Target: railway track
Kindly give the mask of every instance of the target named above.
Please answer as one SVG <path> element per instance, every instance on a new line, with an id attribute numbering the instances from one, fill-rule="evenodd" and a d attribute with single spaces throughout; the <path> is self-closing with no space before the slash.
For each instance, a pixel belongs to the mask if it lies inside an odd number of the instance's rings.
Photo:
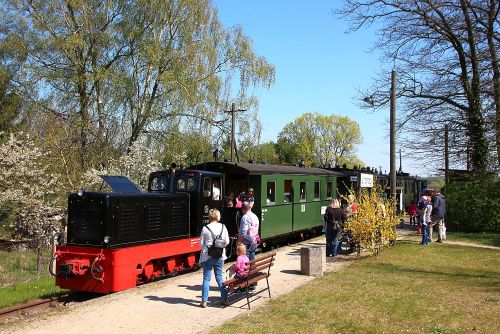
<path id="1" fill-rule="evenodd" d="M 33 316 L 37 316 L 58 310 L 66 306 L 67 304 L 77 302 L 83 302 L 97 297 L 98 295 L 77 293 L 67 293 L 62 295 L 28 302 L 24 304 L 18 305 L 0 310 L 0 325 L 3 325 L 18 321 Z"/>

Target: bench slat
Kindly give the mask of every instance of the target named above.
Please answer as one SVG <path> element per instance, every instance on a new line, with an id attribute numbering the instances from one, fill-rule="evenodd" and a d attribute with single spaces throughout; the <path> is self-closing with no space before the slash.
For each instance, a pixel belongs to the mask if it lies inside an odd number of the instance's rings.
<path id="1" fill-rule="evenodd" d="M 262 271 L 267 270 L 274 265 L 274 263 L 270 263 L 265 265 L 253 267 L 251 271 L 247 272 L 249 273 L 249 276 L 252 276 L 254 273 Z"/>
<path id="2" fill-rule="evenodd" d="M 274 260 L 274 258 L 270 258 L 266 259 L 257 261 L 256 260 L 248 262 L 246 265 L 246 269 L 247 269 L 251 266 L 253 267 L 267 264 L 272 263 Z"/>

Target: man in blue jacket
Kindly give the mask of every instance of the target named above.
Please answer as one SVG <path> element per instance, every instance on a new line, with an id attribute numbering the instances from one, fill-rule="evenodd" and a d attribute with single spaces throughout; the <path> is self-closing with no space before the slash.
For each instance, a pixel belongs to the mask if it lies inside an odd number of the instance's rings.
<path id="1" fill-rule="evenodd" d="M 444 220 L 446 212 L 446 204 L 445 197 L 441 193 L 440 189 L 438 189 L 433 192 L 432 197 L 432 203 L 433 207 L 431 221 L 429 225 L 429 238 L 432 239 L 433 230 L 433 226 L 437 224 L 438 230 L 438 238 L 437 242 L 442 243 L 445 238 L 444 235 Z"/>

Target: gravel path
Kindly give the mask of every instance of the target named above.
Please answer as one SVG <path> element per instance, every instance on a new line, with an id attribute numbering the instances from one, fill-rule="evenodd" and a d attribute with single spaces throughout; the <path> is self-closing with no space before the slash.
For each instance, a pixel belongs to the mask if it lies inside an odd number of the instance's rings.
<path id="1" fill-rule="evenodd" d="M 405 224 L 403 228 L 398 228 L 398 240 L 411 240 L 409 241 L 421 242 L 422 236 L 418 234 L 416 226 L 410 226 Z M 456 241 L 447 239 L 447 240 L 443 241 L 447 244 L 463 246 L 472 247 L 500 250 L 500 247 L 493 246 L 481 244 L 470 242 L 460 241 Z M 434 242 L 437 234 L 434 234 Z M 438 232 L 433 232 L 436 233 Z"/>
<path id="2" fill-rule="evenodd" d="M 201 296 L 202 270 L 182 275 L 118 293 L 109 295 L 79 304 L 70 305 L 62 312 L 49 314 L 43 319 L 27 320 L 19 327 L 2 329 L 7 333 L 115 333 L 123 331 L 130 333 L 204 333 L 230 319 L 250 312 L 246 305 L 246 299 L 224 308 L 218 305 L 218 291 L 214 277 L 212 279 L 208 308 L 203 309 L 199 307 Z M 324 236 L 294 245 L 281 248 L 277 251 L 275 266 L 271 269 L 270 284 L 273 298 L 286 294 L 315 278 L 300 274 L 300 247 L 307 245 L 324 245 Z M 326 272 L 339 270 L 349 264 L 355 255 L 337 257 L 335 261 L 326 263 Z M 253 310 L 269 302 L 267 291 L 258 295 L 251 305 Z"/>

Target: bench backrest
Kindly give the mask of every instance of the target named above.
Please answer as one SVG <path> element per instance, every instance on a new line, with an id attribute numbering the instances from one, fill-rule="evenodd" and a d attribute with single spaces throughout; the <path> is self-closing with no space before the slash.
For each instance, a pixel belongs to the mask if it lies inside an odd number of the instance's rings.
<path id="1" fill-rule="evenodd" d="M 270 268 L 274 265 L 274 260 L 277 252 L 273 252 L 259 257 L 247 263 L 245 271 L 246 271 L 246 275 L 247 277 L 251 277 L 256 274 L 265 271 L 266 269 L 269 275 Z"/>

